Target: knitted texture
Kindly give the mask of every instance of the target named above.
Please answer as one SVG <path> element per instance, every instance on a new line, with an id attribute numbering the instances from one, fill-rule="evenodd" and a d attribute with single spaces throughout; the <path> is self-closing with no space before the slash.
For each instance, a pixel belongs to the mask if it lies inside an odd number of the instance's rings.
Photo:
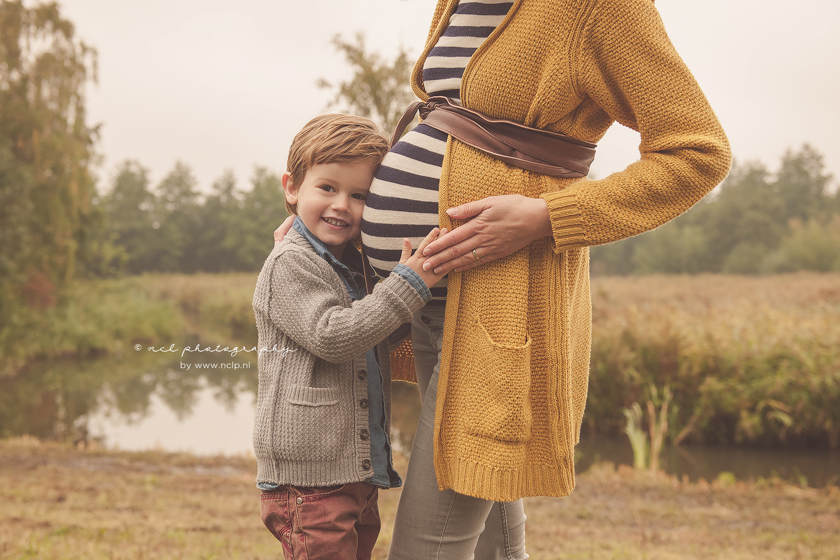
<path id="1" fill-rule="evenodd" d="M 493 195 L 514 194 L 543 198 L 548 206 L 554 238 L 544 238 L 505 258 L 450 277 L 435 426 L 435 467 L 440 487 L 487 499 L 510 501 L 524 496 L 569 494 L 574 488 L 573 458 L 586 401 L 591 333 L 588 246 L 612 242 L 653 229 L 687 210 L 723 179 L 729 168 L 731 156 L 726 136 L 697 83 L 670 43 L 658 13 L 651 0 L 517 0 L 504 20 L 472 57 L 463 77 L 460 96 L 465 106 L 495 117 L 509 119 L 596 143 L 615 121 L 641 132 L 640 160 L 623 171 L 597 181 L 556 179 L 513 168 L 450 137 L 440 183 L 440 225 L 449 228 L 459 226 L 444 213 L 447 208 Z M 413 90 L 425 100 L 422 78 L 423 62 L 455 7 L 457 0 L 439 0 L 425 49 L 412 74 Z"/>
<path id="2" fill-rule="evenodd" d="M 257 482 L 303 486 L 326 486 L 363 481 L 373 475 L 370 454 L 366 351 L 376 346 L 382 378 L 387 432 L 390 426 L 390 368 L 387 337 L 399 326 L 410 321 L 412 315 L 426 303 L 415 289 L 396 273 L 375 286 L 372 294 L 354 302 L 336 272 L 297 231 L 292 230 L 268 257 L 258 278 L 253 301 L 259 340 L 259 382 L 254 433 L 254 448 L 258 466 Z"/>

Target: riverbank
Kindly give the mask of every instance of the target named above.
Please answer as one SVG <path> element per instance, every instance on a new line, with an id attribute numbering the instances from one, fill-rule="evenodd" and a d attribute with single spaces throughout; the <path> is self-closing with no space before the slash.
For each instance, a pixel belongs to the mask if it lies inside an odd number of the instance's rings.
<path id="1" fill-rule="evenodd" d="M 592 280 L 593 323 L 589 394 L 582 433 L 621 436 L 627 422 L 622 411 L 638 402 L 643 410 L 667 411 L 665 442 L 840 449 L 840 307 L 840 273 L 802 273 L 760 277 L 726 275 L 603 277 Z M 3 402 L 19 403 L 29 397 L 32 411 L 51 400 L 59 410 L 71 395 L 43 395 L 31 390 L 24 399 L 16 392 L 39 366 L 52 377 L 43 387 L 71 388 L 80 385 L 56 380 L 57 370 L 72 362 L 90 359 L 123 361 L 120 378 L 142 380 L 150 350 L 191 344 L 255 347 L 256 334 L 251 303 L 255 274 L 201 274 L 193 275 L 148 275 L 120 279 L 77 282 L 61 295 L 53 308 L 23 311 L 0 330 L 0 436 L 9 437 L 31 432 L 2 417 Z M 85 374 L 92 385 L 97 379 Z"/>
<path id="2" fill-rule="evenodd" d="M 60 559 L 277 558 L 280 554 L 279 546 L 259 520 L 258 493 L 253 484 L 255 465 L 252 457 L 203 457 L 155 452 L 130 453 L 92 448 L 82 449 L 25 438 L 0 441 L 0 559 L 37 558 L 47 560 Z M 578 488 L 571 497 L 560 499 L 536 498 L 526 500 L 528 547 L 532 560 L 569 558 L 674 560 L 703 559 L 832 559 L 840 548 L 840 489 L 833 485 L 821 489 L 801 488 L 770 479 L 738 484 L 724 476 L 711 483 L 695 483 L 601 464 L 578 476 Z M 373 557 L 384 559 L 400 490 L 382 492 L 380 504 L 384 526 Z M 397 469 L 405 473 L 405 458 L 398 457 Z"/>

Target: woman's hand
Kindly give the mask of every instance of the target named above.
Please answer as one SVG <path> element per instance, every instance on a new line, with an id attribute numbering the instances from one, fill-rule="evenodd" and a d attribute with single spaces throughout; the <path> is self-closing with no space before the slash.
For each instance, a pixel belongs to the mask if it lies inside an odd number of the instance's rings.
<path id="1" fill-rule="evenodd" d="M 433 269 L 436 274 L 444 274 L 452 270 L 459 272 L 512 254 L 537 239 L 553 235 L 546 201 L 540 198 L 531 198 L 519 195 L 503 195 L 489 197 L 448 209 L 447 213 L 452 219 L 471 220 L 425 247 L 423 254 L 428 257 L 422 266 L 424 270 Z"/>
<path id="2" fill-rule="evenodd" d="M 276 247 L 282 240 L 291 228 L 295 217 L 294 215 L 290 215 L 274 232 L 274 246 Z"/>

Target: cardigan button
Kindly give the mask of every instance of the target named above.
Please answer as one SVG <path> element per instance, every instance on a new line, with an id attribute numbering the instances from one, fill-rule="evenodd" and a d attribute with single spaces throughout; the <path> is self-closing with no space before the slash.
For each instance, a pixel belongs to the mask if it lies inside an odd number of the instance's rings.
<path id="1" fill-rule="evenodd" d="M 370 436 L 369 430 L 365 429 L 362 429 L 359 434 L 361 440 L 365 441 L 369 440 Z"/>
<path id="2" fill-rule="evenodd" d="M 357 375 L 359 380 L 365 380 L 367 377 L 367 372 L 364 370 L 360 370 Z"/>
<path id="3" fill-rule="evenodd" d="M 363 409 L 367 409 L 369 405 L 369 402 L 367 398 L 362 398 L 359 402 L 359 406 Z"/>
<path id="4" fill-rule="evenodd" d="M 371 461 L 367 459 L 363 460 L 361 465 L 363 470 L 369 470 L 371 467 Z"/>

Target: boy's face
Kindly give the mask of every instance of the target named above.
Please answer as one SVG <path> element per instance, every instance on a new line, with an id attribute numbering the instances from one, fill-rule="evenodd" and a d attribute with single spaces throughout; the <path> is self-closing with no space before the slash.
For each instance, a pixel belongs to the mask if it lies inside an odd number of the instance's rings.
<path id="1" fill-rule="evenodd" d="M 371 160 L 360 160 L 359 162 L 318 164 L 308 170 L 301 185 L 294 185 L 287 171 L 281 178 L 287 202 L 297 205 L 297 214 L 312 234 L 322 241 L 336 258 L 341 258 L 347 243 L 360 236 L 362 214 L 376 166 Z"/>

